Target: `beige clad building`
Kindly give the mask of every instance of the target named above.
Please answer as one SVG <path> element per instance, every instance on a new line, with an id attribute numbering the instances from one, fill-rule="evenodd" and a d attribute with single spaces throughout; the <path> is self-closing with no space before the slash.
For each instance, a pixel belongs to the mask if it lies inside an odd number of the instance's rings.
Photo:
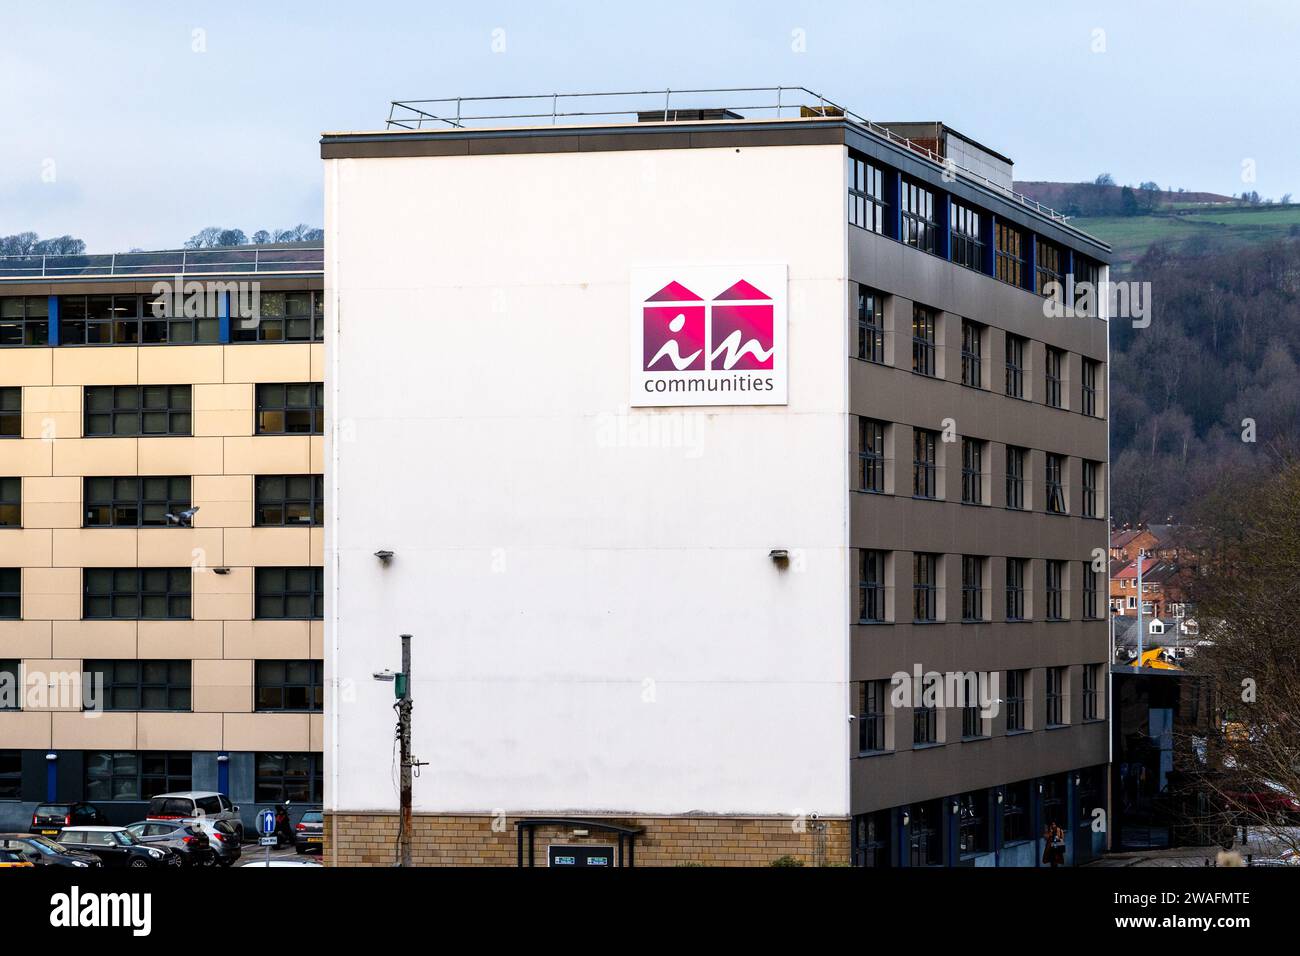
<path id="1" fill-rule="evenodd" d="M 138 818 L 145 802 L 156 793 L 194 789 L 227 792 L 249 825 L 258 806 L 273 802 L 319 803 L 322 747 L 323 376 L 321 247 L 312 245 L 108 256 L 56 256 L 0 260 L 0 693 L 0 829 L 24 829 L 37 802 L 87 800 L 119 823 Z"/>

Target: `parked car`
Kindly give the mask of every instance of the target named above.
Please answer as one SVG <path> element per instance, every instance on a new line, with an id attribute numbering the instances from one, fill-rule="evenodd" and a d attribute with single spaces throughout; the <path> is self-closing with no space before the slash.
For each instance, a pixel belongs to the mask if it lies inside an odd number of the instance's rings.
<path id="1" fill-rule="evenodd" d="M 1229 791 L 1224 794 L 1231 808 L 1246 816 L 1247 820 L 1252 819 L 1273 820 L 1283 824 L 1300 820 L 1300 800 L 1286 787 L 1273 781 L 1264 779 L 1246 789 Z"/>
<path id="2" fill-rule="evenodd" d="M 33 813 L 32 822 L 29 829 L 30 833 L 53 837 L 67 826 L 108 825 L 108 819 L 98 808 L 90 804 L 79 802 L 53 802 L 38 805 Z"/>
<path id="3" fill-rule="evenodd" d="M 185 866 L 207 866 L 215 864 L 215 852 L 212 848 L 208 836 L 197 826 L 180 821 L 142 821 L 126 826 L 127 831 L 133 833 L 143 844 L 166 847 L 180 856 Z"/>
<path id="4" fill-rule="evenodd" d="M 146 868 L 155 867 L 179 867 L 182 862 L 180 856 L 165 847 L 146 846 L 133 834 L 123 827 L 105 826 L 76 826 L 65 828 L 60 834 L 58 842 L 66 846 L 86 851 L 99 857 L 106 867 Z"/>
<path id="5" fill-rule="evenodd" d="M 321 851 L 323 847 L 323 814 L 321 810 L 310 810 L 305 812 L 295 828 L 295 848 L 297 853 L 302 854 L 312 850 Z"/>
<path id="6" fill-rule="evenodd" d="M 227 821 L 204 817 L 181 821 L 197 828 L 208 837 L 216 865 L 229 867 L 242 856 L 241 841 L 233 826 Z"/>
<path id="7" fill-rule="evenodd" d="M 15 851 L 3 849 L 0 849 L 0 868 L 32 868 L 34 865 L 30 860 L 24 859 L 22 855 Z"/>
<path id="8" fill-rule="evenodd" d="M 239 807 L 233 804 L 226 795 L 213 791 L 188 791 L 157 795 L 152 798 L 146 815 L 149 820 L 183 820 L 203 818 L 229 822 L 242 842 L 244 838 L 244 828 L 239 816 Z"/>
<path id="9" fill-rule="evenodd" d="M 16 852 L 37 866 L 56 866 L 74 868 L 102 868 L 102 860 L 93 854 L 63 845 L 40 835 L 12 833 L 0 834 L 0 849 Z"/>

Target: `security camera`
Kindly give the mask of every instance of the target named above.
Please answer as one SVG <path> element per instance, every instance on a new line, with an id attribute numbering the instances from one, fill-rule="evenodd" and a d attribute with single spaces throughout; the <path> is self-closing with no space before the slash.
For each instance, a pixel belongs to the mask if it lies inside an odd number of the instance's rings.
<path id="1" fill-rule="evenodd" d="M 808 819 L 814 821 L 819 819 L 819 815 L 817 811 L 813 811 L 808 814 Z"/>

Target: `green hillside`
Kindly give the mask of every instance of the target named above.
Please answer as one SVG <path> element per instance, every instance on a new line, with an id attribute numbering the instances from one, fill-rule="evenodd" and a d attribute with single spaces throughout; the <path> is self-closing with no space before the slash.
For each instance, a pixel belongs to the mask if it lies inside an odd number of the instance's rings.
<path id="1" fill-rule="evenodd" d="M 1081 216 L 1070 220 L 1071 224 L 1111 244 L 1113 248 L 1113 265 L 1116 272 L 1128 272 L 1136 261 L 1155 243 L 1166 242 L 1179 254 L 1185 256 L 1233 251 L 1245 247 L 1300 234 L 1300 203 L 1283 206 L 1215 206 L 1192 209 L 1174 209 L 1134 216 Z"/>

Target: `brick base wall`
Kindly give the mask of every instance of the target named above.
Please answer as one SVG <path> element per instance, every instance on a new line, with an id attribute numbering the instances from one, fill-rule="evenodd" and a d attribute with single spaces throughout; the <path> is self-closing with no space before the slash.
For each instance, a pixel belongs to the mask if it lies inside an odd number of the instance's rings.
<path id="1" fill-rule="evenodd" d="M 767 866 L 780 857 L 791 856 L 806 866 L 849 864 L 850 825 L 848 819 L 824 819 L 799 826 L 792 818 L 683 817 L 599 818 L 618 825 L 644 827 L 645 832 L 636 839 L 635 862 L 636 866 L 670 866 L 692 864 L 711 866 Z M 521 818 L 478 815 L 415 815 L 413 827 L 412 858 L 416 866 L 515 866 L 517 858 L 516 822 Z M 330 866 L 391 866 L 395 860 L 398 816 L 394 813 L 326 813 L 323 861 Z M 548 844 L 616 844 L 616 835 L 591 829 L 587 837 L 574 836 L 571 828 L 537 827 L 533 838 L 536 865 L 546 866 Z"/>

